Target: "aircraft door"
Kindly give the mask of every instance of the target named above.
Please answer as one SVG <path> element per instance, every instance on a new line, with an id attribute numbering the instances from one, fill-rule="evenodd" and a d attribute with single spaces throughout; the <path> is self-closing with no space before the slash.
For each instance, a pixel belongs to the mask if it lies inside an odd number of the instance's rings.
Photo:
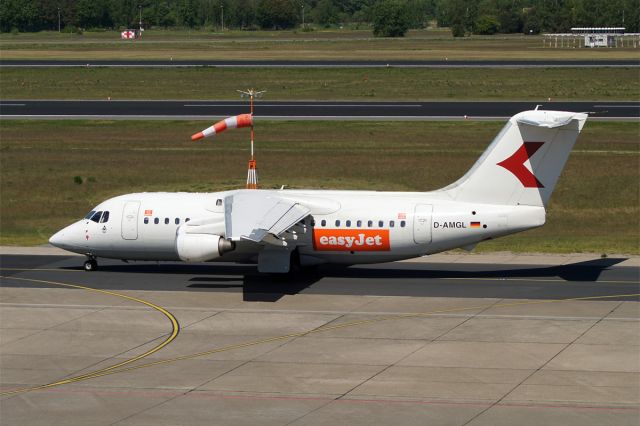
<path id="1" fill-rule="evenodd" d="M 431 242 L 432 238 L 432 215 L 433 205 L 417 204 L 414 209 L 413 232 L 414 240 L 416 244 L 426 244 Z"/>
<path id="2" fill-rule="evenodd" d="M 138 237 L 138 215 L 139 211 L 140 203 L 139 201 L 129 201 L 124 204 L 122 219 L 121 230 L 122 238 L 126 240 L 136 240 Z"/>

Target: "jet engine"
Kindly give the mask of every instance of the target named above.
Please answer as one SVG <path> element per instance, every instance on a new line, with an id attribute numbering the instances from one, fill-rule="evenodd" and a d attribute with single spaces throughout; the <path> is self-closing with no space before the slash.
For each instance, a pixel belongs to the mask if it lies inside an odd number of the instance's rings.
<path id="1" fill-rule="evenodd" d="M 225 239 L 218 235 L 208 234 L 198 234 L 178 233 L 176 240 L 176 250 L 180 259 L 186 262 L 198 262 L 209 261 L 235 249 L 235 243 Z"/>

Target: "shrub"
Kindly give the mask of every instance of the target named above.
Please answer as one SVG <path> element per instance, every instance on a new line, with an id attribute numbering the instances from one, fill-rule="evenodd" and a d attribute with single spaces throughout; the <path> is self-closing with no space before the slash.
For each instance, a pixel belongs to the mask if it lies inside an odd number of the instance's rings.
<path id="1" fill-rule="evenodd" d="M 406 3 L 398 0 L 382 0 L 375 4 L 373 12 L 373 32 L 375 37 L 403 37 L 409 28 L 410 22 L 410 17 L 409 10 Z"/>
<path id="2" fill-rule="evenodd" d="M 482 15 L 476 20 L 475 27 L 475 33 L 482 35 L 492 35 L 497 33 L 500 29 L 500 24 L 497 18 L 493 16 L 489 15 Z"/>

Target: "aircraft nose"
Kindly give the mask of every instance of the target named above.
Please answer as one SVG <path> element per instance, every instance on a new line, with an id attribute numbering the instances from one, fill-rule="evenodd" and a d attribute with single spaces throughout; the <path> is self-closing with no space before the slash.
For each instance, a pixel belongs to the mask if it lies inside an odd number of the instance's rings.
<path id="1" fill-rule="evenodd" d="M 50 237 L 49 242 L 51 245 L 65 250 L 72 251 L 76 250 L 83 244 L 81 239 L 82 235 L 80 231 L 82 227 L 77 223 L 75 223 L 64 228 L 56 233 Z"/>
<path id="2" fill-rule="evenodd" d="M 64 244 L 68 244 L 68 239 L 66 236 L 66 229 L 64 229 L 59 231 L 50 237 L 49 242 L 52 245 L 59 248 L 63 248 Z"/>

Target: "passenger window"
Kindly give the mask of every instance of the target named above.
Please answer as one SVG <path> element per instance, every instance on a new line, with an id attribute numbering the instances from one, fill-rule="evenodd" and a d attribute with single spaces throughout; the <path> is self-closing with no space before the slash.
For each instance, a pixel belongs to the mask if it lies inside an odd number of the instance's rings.
<path id="1" fill-rule="evenodd" d="M 146 217 L 144 219 L 144 224 L 148 224 L 149 223 L 149 219 L 150 218 Z"/>
<path id="2" fill-rule="evenodd" d="M 102 213 L 102 211 L 97 211 L 91 218 L 91 220 L 97 223 L 99 223 Z"/>
<path id="3" fill-rule="evenodd" d="M 395 223 L 392 219 L 389 223 L 390 228 L 391 227 L 394 227 L 395 225 Z"/>
<path id="4" fill-rule="evenodd" d="M 189 222 L 190 220 L 190 218 L 186 218 L 185 221 L 185 222 Z"/>
<path id="5" fill-rule="evenodd" d="M 175 218 L 175 224 L 178 225 L 179 225 L 180 221 L 180 220 L 179 218 Z"/>
<path id="6" fill-rule="evenodd" d="M 361 227 L 362 226 L 362 222 L 363 221 L 359 220 L 357 222 L 357 227 Z"/>
<path id="7" fill-rule="evenodd" d="M 90 218 L 94 215 L 95 211 L 91 210 L 93 211 L 91 211 L 83 218 L 86 219 L 92 219 Z"/>
<path id="8" fill-rule="evenodd" d="M 104 223 L 108 222 L 109 218 L 109 211 L 104 211 L 104 212 L 101 219 L 100 223 Z"/>
<path id="9" fill-rule="evenodd" d="M 335 226 L 338 227 L 340 226 L 340 220 L 336 220 L 335 222 Z"/>
<path id="10" fill-rule="evenodd" d="M 222 206 L 222 199 L 217 199 L 216 204 L 216 206 Z"/>
<path id="11" fill-rule="evenodd" d="M 169 224 L 170 220 L 169 218 L 165 218 L 164 222 L 165 224 Z"/>
<path id="12" fill-rule="evenodd" d="M 326 226 L 326 220 L 323 219 L 321 222 L 321 226 L 324 227 Z"/>
<path id="13" fill-rule="evenodd" d="M 155 217 L 157 218 L 154 218 L 154 224 L 159 224 L 159 218 Z"/>
<path id="14" fill-rule="evenodd" d="M 371 220 L 370 219 L 367 223 L 367 225 L 369 228 L 373 227 L 373 221 Z"/>
<path id="15" fill-rule="evenodd" d="M 351 220 L 347 220 L 346 223 L 346 227 L 351 227 Z"/>
<path id="16" fill-rule="evenodd" d="M 404 220 L 400 222 L 400 226 L 404 228 L 406 225 L 406 220 L 405 222 Z"/>
<path id="17" fill-rule="evenodd" d="M 380 221 L 379 220 L 378 225 L 380 228 L 384 227 L 384 221 Z"/>

